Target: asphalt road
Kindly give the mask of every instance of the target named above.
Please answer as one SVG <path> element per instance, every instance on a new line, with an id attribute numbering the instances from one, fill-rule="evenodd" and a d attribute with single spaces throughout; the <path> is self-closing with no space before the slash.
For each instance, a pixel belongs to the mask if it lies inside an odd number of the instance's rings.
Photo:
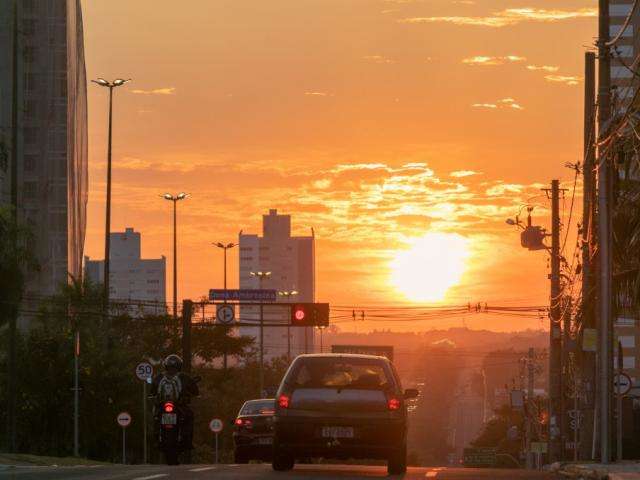
<path id="1" fill-rule="evenodd" d="M 439 467 L 435 468 L 409 468 L 405 476 L 387 476 L 385 467 L 349 465 L 302 465 L 289 472 L 281 473 L 271 471 L 270 465 L 254 465 L 185 465 L 173 467 L 156 465 L 120 466 L 64 467 L 0 467 L 0 479 L 31 480 L 185 480 L 266 480 L 329 479 L 354 480 L 378 478 L 392 478 L 409 480 L 424 479 L 447 480 L 552 480 L 559 478 L 553 475 L 534 471 L 487 469 L 474 469 Z"/>

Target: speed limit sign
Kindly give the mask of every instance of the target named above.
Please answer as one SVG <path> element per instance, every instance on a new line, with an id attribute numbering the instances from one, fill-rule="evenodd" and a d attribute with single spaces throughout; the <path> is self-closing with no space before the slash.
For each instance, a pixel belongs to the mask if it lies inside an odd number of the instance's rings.
<path id="1" fill-rule="evenodd" d="M 152 365 L 146 362 L 141 362 L 143 363 L 138 364 L 135 370 L 136 375 L 140 380 L 145 381 L 148 379 L 152 378 L 153 374 L 153 369 Z"/>

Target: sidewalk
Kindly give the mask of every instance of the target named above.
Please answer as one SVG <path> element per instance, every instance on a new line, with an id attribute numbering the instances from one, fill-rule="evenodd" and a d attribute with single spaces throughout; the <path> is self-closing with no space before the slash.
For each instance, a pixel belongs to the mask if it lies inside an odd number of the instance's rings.
<path id="1" fill-rule="evenodd" d="M 589 480 L 640 480 L 640 462 L 627 461 L 629 462 L 624 462 L 608 464 L 590 463 L 572 464 L 574 463 L 556 463 L 550 466 L 550 470 L 556 472 L 565 477 L 569 478 Z"/>

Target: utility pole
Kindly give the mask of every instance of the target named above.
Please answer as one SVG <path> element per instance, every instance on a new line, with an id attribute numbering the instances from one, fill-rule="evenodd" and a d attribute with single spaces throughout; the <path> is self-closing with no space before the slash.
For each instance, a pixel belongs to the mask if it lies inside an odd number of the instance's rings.
<path id="1" fill-rule="evenodd" d="M 595 296 L 592 254 L 593 249 L 595 209 L 594 204 L 595 183 L 594 162 L 596 134 L 595 121 L 595 53 L 586 51 L 585 56 L 584 124 L 583 181 L 583 193 L 582 244 L 582 303 L 581 307 L 583 351 L 579 358 L 582 376 L 582 384 L 584 393 L 583 420 L 581 425 L 580 456 L 585 459 L 591 458 L 594 435 L 595 380 L 596 376 L 595 345 L 589 345 L 593 350 L 589 351 L 584 348 L 586 346 L 585 335 L 591 339 L 595 338 L 594 300 Z"/>
<path id="2" fill-rule="evenodd" d="M 80 345 L 80 333 L 77 325 L 77 321 L 73 321 L 76 326 L 75 336 L 74 355 L 74 430 L 74 456 L 79 458 L 79 367 Z"/>
<path id="3" fill-rule="evenodd" d="M 13 228 L 15 232 L 12 240 L 14 252 L 17 252 L 17 238 L 18 202 L 18 183 L 17 179 L 18 161 L 17 147 L 18 143 L 18 48 L 18 1 L 14 0 L 13 5 L 12 85 L 12 99 L 11 168 L 11 195 Z M 7 444 L 9 453 L 15 452 L 17 443 L 17 367 L 16 349 L 17 333 L 17 325 L 18 303 L 9 308 L 8 329 L 7 390 L 8 401 L 7 410 Z"/>
<path id="4" fill-rule="evenodd" d="M 562 388 L 561 369 L 562 352 L 561 317 L 560 259 L 560 229 L 559 196 L 560 192 L 558 180 L 552 180 L 551 196 L 552 204 L 552 229 L 551 264 L 550 329 L 549 382 L 549 458 L 550 462 L 558 461 L 563 457 L 564 445 L 563 431 L 557 427 L 563 424 L 561 405 Z"/>
<path id="5" fill-rule="evenodd" d="M 611 256 L 610 183 L 610 165 L 602 148 L 598 148 L 598 244 L 599 266 L 599 284 L 598 311 L 599 315 L 598 330 L 598 407 L 600 419 L 600 462 L 609 463 L 611 459 L 611 427 L 612 356 L 611 307 L 612 294 L 611 285 Z M 610 50 L 607 44 L 609 37 L 609 0 L 599 0 L 599 27 L 598 50 L 599 67 L 598 76 L 598 141 L 605 140 L 608 133 L 610 117 L 610 86 L 611 81 L 610 64 Z"/>
<path id="6" fill-rule="evenodd" d="M 534 406 L 533 402 L 534 392 L 534 348 L 530 347 L 528 352 L 527 363 L 528 376 L 527 391 L 527 413 L 526 436 L 526 442 L 527 440 L 526 449 L 527 455 L 526 459 L 527 465 L 527 469 L 532 469 L 534 464 L 533 453 L 531 448 L 533 427 L 533 416 Z"/>
<path id="7" fill-rule="evenodd" d="M 622 429 L 622 397 L 623 397 L 622 393 L 621 382 L 623 371 L 623 354 L 621 341 L 618 339 L 617 360 L 617 372 L 618 380 L 616 388 L 616 411 L 617 415 L 616 420 L 616 459 L 619 463 L 623 458 Z"/>
<path id="8" fill-rule="evenodd" d="M 191 371 L 191 331 L 191 321 L 193 310 L 193 302 L 190 300 L 183 300 L 182 315 L 182 341 L 183 369 L 188 375 Z"/>

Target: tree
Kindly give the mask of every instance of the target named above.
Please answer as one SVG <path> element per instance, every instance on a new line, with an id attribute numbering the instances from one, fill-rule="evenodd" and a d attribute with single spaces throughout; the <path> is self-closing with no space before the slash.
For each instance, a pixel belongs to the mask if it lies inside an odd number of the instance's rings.
<path id="1" fill-rule="evenodd" d="M 4 416 L 7 427 L 5 437 L 5 441 L 8 451 L 14 451 L 16 447 L 16 408 L 17 392 L 16 388 L 17 368 L 16 358 L 17 338 L 17 320 L 19 307 L 23 298 L 26 271 L 37 269 L 37 264 L 31 252 L 32 238 L 30 230 L 18 223 L 15 216 L 15 211 L 0 207 L 0 329 L 7 326 L 6 362 L 2 370 L 5 374 L 4 384 L 7 392 L 6 402 L 7 408 L 2 410 L 0 416 Z"/>

